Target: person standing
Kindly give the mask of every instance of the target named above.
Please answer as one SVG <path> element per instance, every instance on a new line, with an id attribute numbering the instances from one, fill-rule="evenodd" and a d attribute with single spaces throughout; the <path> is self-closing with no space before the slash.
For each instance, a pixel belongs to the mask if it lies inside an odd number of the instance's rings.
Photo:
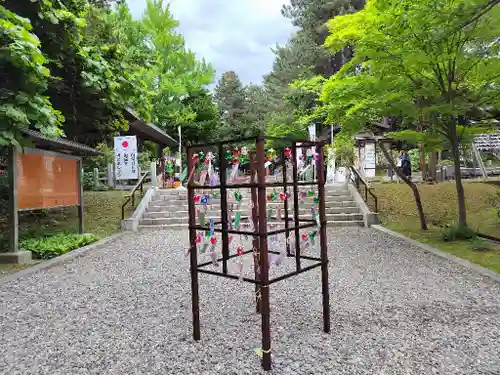
<path id="1" fill-rule="evenodd" d="M 401 160 L 401 164 L 400 169 L 403 175 L 404 175 L 408 178 L 411 179 L 411 163 L 409 159 L 408 153 L 405 151 L 402 152 Z"/>

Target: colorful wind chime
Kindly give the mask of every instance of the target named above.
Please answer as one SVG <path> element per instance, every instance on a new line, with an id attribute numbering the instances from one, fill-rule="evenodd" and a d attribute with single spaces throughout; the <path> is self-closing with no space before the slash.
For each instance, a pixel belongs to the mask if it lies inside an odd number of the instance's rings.
<path id="1" fill-rule="evenodd" d="M 248 155 L 248 150 L 245 146 L 240 149 L 235 147 L 233 150 L 228 150 L 225 155 L 225 158 L 228 162 L 228 164 L 232 165 L 230 174 L 229 178 L 229 182 L 233 182 L 237 176 L 240 164 L 247 164 L 249 160 Z"/>

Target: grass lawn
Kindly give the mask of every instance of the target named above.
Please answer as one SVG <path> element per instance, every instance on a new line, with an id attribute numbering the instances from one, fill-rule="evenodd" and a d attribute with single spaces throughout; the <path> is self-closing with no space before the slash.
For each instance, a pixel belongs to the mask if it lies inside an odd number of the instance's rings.
<path id="1" fill-rule="evenodd" d="M 109 191 L 97 192 L 89 191 L 84 193 L 84 231 L 98 235 L 100 237 L 106 237 L 120 230 L 121 208 L 125 196 L 129 193 L 125 191 Z M 21 239 L 32 237 L 51 235 L 61 232 L 71 232 L 76 233 L 78 230 L 78 223 L 77 208 L 60 208 L 62 209 L 45 210 L 34 213 L 23 212 L 19 214 L 20 236 Z M 0 250 L 5 250 L 7 245 L 8 224 L 6 210 L 0 209 L 1 214 L 0 219 L 0 233 L 5 233 L 5 235 L 0 237 Z M 27 266 L 25 265 L 0 265 L 0 276 L 14 272 Z M 132 211 L 129 203 L 127 207 L 126 215 L 130 215 Z"/>
<path id="2" fill-rule="evenodd" d="M 492 244 L 489 251 L 478 251 L 472 249 L 472 243 L 467 241 L 445 242 L 441 240 L 441 225 L 450 224 L 457 221 L 457 207 L 455 187 L 454 182 L 445 182 L 437 185 L 418 185 L 429 228 L 426 232 L 420 230 L 419 222 L 416 207 L 411 189 L 405 184 L 387 184 L 379 183 L 373 184 L 374 191 L 378 198 L 382 225 L 421 242 L 426 243 L 458 257 L 465 259 L 500 273 L 500 244 Z M 500 237 L 500 221 L 491 201 L 496 192 L 500 189 L 499 185 L 480 182 L 465 182 L 464 186 L 465 190 L 469 226 L 482 233 Z"/>

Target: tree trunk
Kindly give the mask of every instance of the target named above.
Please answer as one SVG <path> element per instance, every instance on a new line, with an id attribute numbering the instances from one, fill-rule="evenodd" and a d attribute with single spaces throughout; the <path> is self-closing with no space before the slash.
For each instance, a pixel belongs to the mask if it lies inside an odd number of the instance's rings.
<path id="1" fill-rule="evenodd" d="M 461 176 L 459 143 L 456 130 L 456 121 L 454 118 L 448 125 L 448 133 L 450 137 L 452 155 L 454 162 L 455 182 L 456 186 L 458 209 L 458 224 L 460 225 L 467 226 L 466 210 L 465 201 L 465 196 L 463 184 Z"/>
<path id="2" fill-rule="evenodd" d="M 428 229 L 424 212 L 418 188 L 414 182 L 404 175 L 396 165 L 392 156 L 385 147 L 381 141 L 380 144 L 380 148 L 385 157 L 393 171 L 409 186 L 412 190 L 417 207 L 418 215 L 419 215 L 420 225 L 422 230 L 426 230 Z"/>
<path id="3" fill-rule="evenodd" d="M 422 180 L 423 181 L 427 181 L 428 179 L 426 164 L 425 159 L 424 145 L 422 144 L 418 144 L 419 150 L 419 161 Z M 417 131 L 419 132 L 423 132 L 423 125 L 420 121 L 417 125 Z"/>
<path id="4" fill-rule="evenodd" d="M 437 180 L 437 169 L 436 171 L 437 166 L 437 162 L 438 156 L 437 152 L 430 152 L 429 155 L 428 171 L 429 173 L 428 174 L 432 182 L 436 182 Z"/>
<path id="5" fill-rule="evenodd" d="M 427 166 L 425 160 L 425 153 L 423 150 L 423 146 L 421 145 L 419 145 L 420 150 L 419 157 L 420 169 L 421 171 L 422 181 L 427 181 L 429 178 L 427 171 Z"/>

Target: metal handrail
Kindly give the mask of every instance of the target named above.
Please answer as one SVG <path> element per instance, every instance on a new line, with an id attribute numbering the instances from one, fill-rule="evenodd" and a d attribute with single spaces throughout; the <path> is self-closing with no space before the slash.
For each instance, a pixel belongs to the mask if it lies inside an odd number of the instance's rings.
<path id="1" fill-rule="evenodd" d="M 142 197 L 143 193 L 143 188 L 144 182 L 146 178 L 149 174 L 150 173 L 149 171 L 143 174 L 143 175 L 135 186 L 132 190 L 131 193 L 126 196 L 125 195 L 125 200 L 123 204 L 121 209 L 122 213 L 122 220 L 124 220 L 125 216 L 125 206 L 126 206 L 128 202 L 132 201 L 132 207 L 136 206 L 135 205 L 135 192 L 140 189 L 141 195 Z"/>
<path id="2" fill-rule="evenodd" d="M 360 193 L 361 195 L 360 186 L 360 182 L 364 187 L 364 200 L 368 205 L 368 194 L 370 194 L 374 200 L 375 212 L 378 212 L 378 200 L 377 196 L 373 193 L 373 188 L 369 186 L 369 184 L 361 175 L 358 170 L 352 166 L 349 167 L 352 173 L 351 176 L 354 175 L 355 179 L 353 181 L 357 189 Z"/>

